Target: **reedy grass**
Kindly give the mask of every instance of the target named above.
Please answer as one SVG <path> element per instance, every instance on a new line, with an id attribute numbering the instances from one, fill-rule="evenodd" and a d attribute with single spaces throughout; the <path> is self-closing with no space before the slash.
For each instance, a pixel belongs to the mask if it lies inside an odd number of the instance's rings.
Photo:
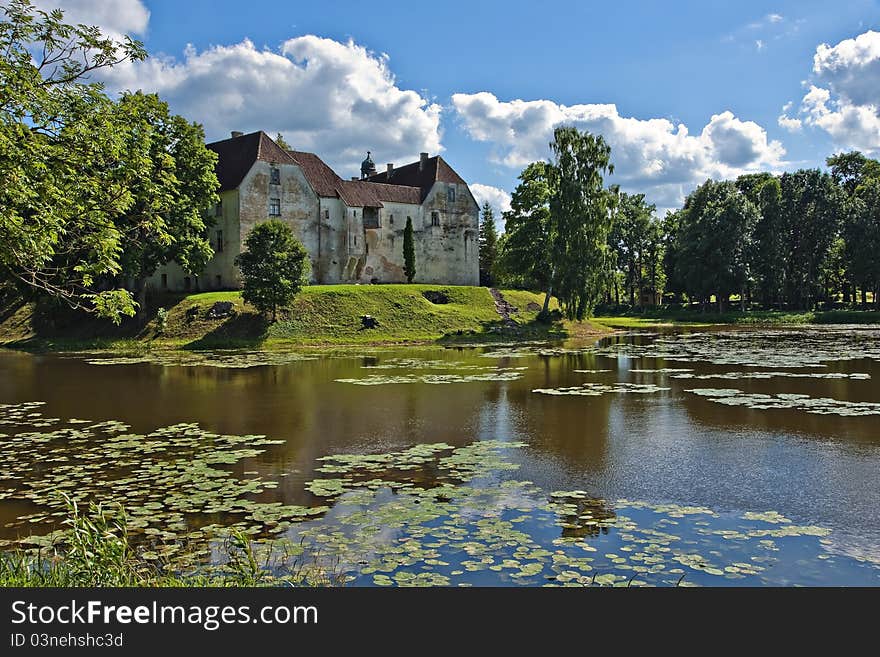
<path id="1" fill-rule="evenodd" d="M 263 550 L 244 532 L 234 531 L 224 540 L 222 554 L 224 558 L 220 564 L 192 566 L 189 562 L 175 562 L 172 558 L 149 559 L 130 541 L 125 519 L 125 512 L 120 504 L 113 508 L 91 503 L 87 514 L 81 511 L 78 504 L 65 496 L 68 512 L 62 537 L 49 548 L 28 549 L 17 548 L 0 552 L 0 587 L 247 587 L 270 586 L 339 586 L 345 584 L 345 576 L 340 573 L 338 560 L 327 563 L 318 553 L 304 557 L 305 550 L 300 549 L 295 556 L 284 548 Z"/>

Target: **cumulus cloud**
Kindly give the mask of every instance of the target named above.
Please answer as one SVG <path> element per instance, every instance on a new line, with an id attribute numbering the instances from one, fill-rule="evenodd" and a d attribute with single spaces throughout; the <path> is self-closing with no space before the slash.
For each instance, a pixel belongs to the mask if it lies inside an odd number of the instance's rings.
<path id="1" fill-rule="evenodd" d="M 501 232 L 504 228 L 504 222 L 501 215 L 510 209 L 511 197 L 509 193 L 502 189 L 492 186 L 479 183 L 472 183 L 468 186 L 481 209 L 484 203 L 488 203 L 494 212 L 496 225 Z"/>
<path id="2" fill-rule="evenodd" d="M 415 91 L 399 87 L 384 55 L 377 55 L 352 41 L 343 43 L 309 34 L 287 40 L 279 49 L 257 48 L 249 39 L 233 45 L 219 45 L 200 51 L 188 45 L 182 59 L 154 57 L 144 62 L 117 67 L 108 73 L 107 85 L 116 89 L 139 89 L 160 94 L 176 112 L 203 124 L 209 139 L 225 138 L 231 130 L 281 132 L 295 149 L 316 151 L 343 175 L 349 172 L 353 175 L 368 149 L 377 161 L 399 163 L 417 160 L 421 151 L 441 152 L 440 106 Z"/>
<path id="3" fill-rule="evenodd" d="M 788 117 L 785 108 L 779 124 L 797 122 L 826 131 L 838 147 L 853 148 L 873 153 L 880 150 L 880 33 L 870 30 L 853 38 L 846 39 L 833 46 L 823 43 L 817 47 L 813 60 L 813 79 L 806 94 L 801 100 L 798 119 Z"/>
<path id="4" fill-rule="evenodd" d="M 34 5 L 40 10 L 49 11 L 60 8 L 64 11 L 66 23 L 96 25 L 100 27 L 105 34 L 118 38 L 124 34 L 141 35 L 145 33 L 148 25 L 150 13 L 141 0 L 32 0 Z"/>
<path id="5" fill-rule="evenodd" d="M 880 99 L 880 32 L 868 31 L 856 37 L 844 40 L 833 47 L 823 43 L 817 47 L 813 63 L 813 71 L 820 83 L 853 105 L 876 105 Z"/>
<path id="6" fill-rule="evenodd" d="M 674 124 L 666 119 L 642 119 L 621 116 L 614 104 L 588 104 L 567 106 L 548 100 L 523 100 L 501 101 L 488 91 L 474 94 L 455 94 L 451 100 L 467 132 L 473 139 L 491 144 L 491 159 L 512 168 L 520 168 L 530 162 L 547 158 L 554 128 L 561 125 L 571 125 L 603 136 L 612 148 L 612 159 L 615 166 L 614 180 L 627 189 L 644 192 L 661 208 L 676 207 L 694 186 L 710 177 L 731 177 L 747 171 L 778 168 L 786 151 L 778 141 L 769 140 L 766 131 L 754 122 L 741 120 L 728 111 L 713 116 L 699 134 L 693 136 L 684 124 Z"/>

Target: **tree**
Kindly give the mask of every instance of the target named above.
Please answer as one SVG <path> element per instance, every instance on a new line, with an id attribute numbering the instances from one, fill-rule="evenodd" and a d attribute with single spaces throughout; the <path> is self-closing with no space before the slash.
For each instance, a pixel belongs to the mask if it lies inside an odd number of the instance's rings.
<path id="1" fill-rule="evenodd" d="M 242 298 L 263 314 L 271 312 L 273 323 L 277 318 L 277 308 L 288 306 L 308 280 L 310 265 L 308 253 L 305 248 L 294 236 L 288 225 L 278 220 L 269 220 L 254 227 L 245 241 L 245 251 L 236 257 L 235 264 L 240 268 L 242 280 Z"/>
<path id="2" fill-rule="evenodd" d="M 623 274 L 624 286 L 629 292 L 630 306 L 635 306 L 637 302 L 641 303 L 643 280 L 643 267 L 653 268 L 645 259 L 649 248 L 655 253 L 657 244 L 649 245 L 648 240 L 651 233 L 652 216 L 656 209 L 655 206 L 647 203 L 644 194 L 634 194 L 620 193 L 609 235 L 609 245 L 615 256 L 616 266 Z M 656 282 L 656 269 L 654 269 L 654 279 Z"/>
<path id="3" fill-rule="evenodd" d="M 168 105 L 156 96 L 138 92 L 123 95 L 118 104 L 128 123 L 127 160 L 139 162 L 139 174 L 129 187 L 132 203 L 125 213 L 118 216 L 115 222 L 122 239 L 120 282 L 132 281 L 139 308 L 143 311 L 146 280 L 155 273 L 158 267 L 174 259 L 187 273 L 199 275 L 214 253 L 207 238 L 207 228 L 214 218 L 206 222 L 205 210 L 218 202 L 216 191 L 219 185 L 215 172 L 217 155 L 206 147 L 202 127 L 170 113 Z"/>
<path id="4" fill-rule="evenodd" d="M 5 278 L 14 280 L 19 286 L 60 299 L 73 307 L 92 311 L 118 322 L 122 316 L 135 313 L 132 295 L 120 287 L 98 287 L 97 282 L 121 274 L 120 258 L 124 239 L 113 219 L 128 210 L 133 202 L 130 185 L 139 175 L 138 164 L 127 159 L 126 139 L 129 133 L 124 114 L 104 93 L 100 84 L 85 82 L 90 73 L 126 61 L 142 60 L 147 56 L 141 44 L 126 37 L 121 43 L 102 36 L 98 28 L 65 24 L 63 11 L 40 12 L 25 0 L 12 0 L 1 7 L 6 19 L 0 22 L 0 129 L 0 262 Z"/>
<path id="5" fill-rule="evenodd" d="M 876 222 L 876 206 L 872 205 L 873 181 L 880 180 L 880 162 L 868 158 L 855 150 L 850 153 L 842 153 L 828 158 L 827 163 L 834 179 L 841 191 L 841 231 L 844 241 L 842 255 L 844 271 L 843 294 L 845 302 L 849 300 L 850 292 L 855 296 L 857 287 L 862 289 L 862 304 L 867 302 L 867 288 L 876 289 L 879 279 L 876 273 L 878 258 L 877 244 L 880 238 L 875 232 L 880 229 Z"/>
<path id="6" fill-rule="evenodd" d="M 740 192 L 734 183 L 708 180 L 688 196 L 678 218 L 678 234 L 676 238 L 676 276 L 687 294 L 705 304 L 714 293 L 716 297 L 719 312 L 723 312 L 725 303 L 733 292 L 739 292 L 744 296 L 749 274 L 750 241 L 753 228 L 759 217 L 758 208 Z"/>
<path id="7" fill-rule="evenodd" d="M 489 286 L 493 284 L 493 272 L 495 267 L 497 252 L 498 233 L 495 224 L 494 213 L 487 201 L 482 208 L 479 239 L 479 269 L 480 285 Z"/>
<path id="8" fill-rule="evenodd" d="M 554 287 L 567 318 L 580 320 L 589 315 L 600 298 L 607 254 L 607 239 L 614 196 L 604 185 L 603 175 L 614 172 L 610 160 L 611 149 L 602 137 L 579 131 L 572 127 L 561 127 L 554 130 L 554 140 L 550 145 L 554 160 L 550 167 L 552 192 L 549 202 L 551 221 L 550 244 L 551 284 L 545 297 L 544 312 L 548 310 L 549 300 Z"/>
<path id="9" fill-rule="evenodd" d="M 737 188 L 758 208 L 760 215 L 754 227 L 751 252 L 749 258 L 751 273 L 755 280 L 758 298 L 765 306 L 780 302 L 783 296 L 785 264 L 787 255 L 785 249 L 784 232 L 782 224 L 781 205 L 782 194 L 779 178 L 769 173 L 741 175 L 736 181 Z"/>
<path id="10" fill-rule="evenodd" d="M 538 162 L 528 165 L 519 176 L 520 183 L 512 194 L 510 210 L 504 213 L 505 229 L 499 250 L 497 269 L 507 284 L 534 290 L 545 290 L 551 285 L 550 268 L 550 224 L 549 201 L 551 192 L 548 163 Z"/>
<path id="11" fill-rule="evenodd" d="M 554 132 L 554 140 L 550 145 L 554 161 L 547 163 L 532 163 L 520 175 L 521 182 L 513 194 L 510 212 L 505 214 L 507 237 L 503 259 L 504 269 L 529 281 L 545 291 L 544 312 L 546 316 L 551 296 L 557 296 L 567 317 L 571 319 L 582 319 L 590 313 L 601 295 L 607 276 L 607 237 L 615 194 L 604 187 L 603 174 L 614 172 L 610 160 L 610 148 L 601 137 L 569 127 L 559 127 Z"/>
<path id="12" fill-rule="evenodd" d="M 811 308 L 820 293 L 822 267 L 838 233 L 842 206 L 840 191 L 831 175 L 812 169 L 783 174 L 780 179 L 781 196 L 780 223 L 785 240 L 783 248 L 787 255 L 784 273 L 784 292 L 787 303 L 796 308 Z"/>
<path id="13" fill-rule="evenodd" d="M 293 150 L 293 148 L 287 143 L 282 134 L 282 133 L 278 132 L 274 141 L 278 146 L 287 151 Z"/>
<path id="14" fill-rule="evenodd" d="M 412 283 L 416 273 L 415 262 L 415 254 L 413 228 L 411 218 L 407 217 L 404 233 L 403 245 L 404 265 L 404 273 L 408 283 Z"/>

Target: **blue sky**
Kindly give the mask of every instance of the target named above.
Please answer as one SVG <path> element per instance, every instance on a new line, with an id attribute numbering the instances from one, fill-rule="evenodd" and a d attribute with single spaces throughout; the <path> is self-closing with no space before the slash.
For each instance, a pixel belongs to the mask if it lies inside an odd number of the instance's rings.
<path id="1" fill-rule="evenodd" d="M 177 111 L 205 125 L 209 138 L 221 138 L 232 129 L 282 131 L 296 147 L 317 152 L 346 176 L 369 147 L 380 165 L 390 161 L 402 164 L 422 150 L 438 151 L 487 199 L 502 207 L 524 163 L 547 156 L 546 144 L 553 127 L 563 122 L 601 133 L 610 141 L 620 183 L 630 191 L 643 191 L 662 209 L 676 206 L 692 187 L 705 179 L 761 169 L 780 170 L 819 165 L 833 151 L 851 147 L 875 153 L 880 144 L 880 4 L 877 0 L 774 2 L 497 2 L 449 0 L 443 3 L 341 2 L 114 0 L 39 0 L 41 5 L 61 4 L 79 21 L 100 23 L 110 32 L 128 32 L 143 40 L 153 56 L 147 64 L 122 68 L 106 78 L 109 89 L 138 88 L 159 92 Z"/>

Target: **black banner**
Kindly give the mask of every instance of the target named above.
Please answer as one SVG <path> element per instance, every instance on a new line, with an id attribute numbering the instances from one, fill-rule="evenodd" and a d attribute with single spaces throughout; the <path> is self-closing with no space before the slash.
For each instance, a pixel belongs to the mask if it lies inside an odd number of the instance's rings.
<path id="1" fill-rule="evenodd" d="M 665 636 L 664 642 L 698 629 L 727 632 L 746 620 L 750 635 L 765 630 L 778 634 L 790 620 L 803 630 L 814 620 L 827 623 L 831 613 L 853 612 L 877 592 L 834 589 L 815 590 L 625 589 L 376 589 L 215 588 L 209 589 L 0 589 L 0 656 L 43 650 L 104 654 L 178 653 L 181 646 L 223 651 L 318 646 L 327 648 L 362 647 L 366 637 L 384 636 L 391 642 L 416 635 L 430 646 L 462 647 L 473 639 L 499 647 L 542 638 L 549 645 L 624 632 L 627 643 Z"/>

